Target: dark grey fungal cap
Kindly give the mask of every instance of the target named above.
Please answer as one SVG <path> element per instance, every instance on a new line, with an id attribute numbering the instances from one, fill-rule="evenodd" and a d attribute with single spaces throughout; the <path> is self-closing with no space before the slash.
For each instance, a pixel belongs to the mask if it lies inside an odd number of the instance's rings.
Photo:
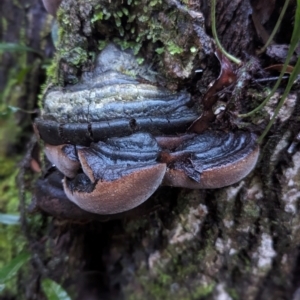
<path id="1" fill-rule="evenodd" d="M 59 88 L 52 89 L 46 94 L 43 105 L 43 119 L 48 120 L 53 120 L 63 123 L 80 123 L 104 121 L 126 118 L 130 119 L 136 117 L 157 117 L 165 115 L 170 118 L 179 114 L 192 115 L 185 107 L 190 100 L 190 95 L 184 92 L 177 93 L 161 87 L 157 87 L 152 73 L 147 72 L 147 68 L 143 66 L 139 66 L 134 56 L 127 52 L 122 51 L 113 44 L 109 44 L 98 56 L 94 70 L 83 74 L 81 82 L 75 85 L 68 86 L 63 89 Z M 147 77 L 151 78 L 152 83 L 140 83 L 137 79 L 138 75 L 140 79 Z"/>
<path id="2" fill-rule="evenodd" d="M 79 143 L 78 139 L 73 137 L 73 131 L 81 132 L 82 140 L 82 145 L 112 136 L 123 136 L 139 131 L 144 131 L 156 133 L 184 132 L 189 124 L 198 116 L 197 112 L 190 108 L 191 97 L 186 91 L 174 92 L 162 87 L 157 86 L 153 74 L 147 66 L 140 66 L 132 54 L 122 51 L 113 44 L 109 44 L 98 56 L 94 70 L 83 75 L 81 81 L 75 85 L 51 89 L 46 93 L 43 103 L 42 116 L 35 123 L 41 137 L 49 144 L 58 145 L 64 143 Z M 149 79 L 146 83 L 140 82 L 138 78 Z"/>

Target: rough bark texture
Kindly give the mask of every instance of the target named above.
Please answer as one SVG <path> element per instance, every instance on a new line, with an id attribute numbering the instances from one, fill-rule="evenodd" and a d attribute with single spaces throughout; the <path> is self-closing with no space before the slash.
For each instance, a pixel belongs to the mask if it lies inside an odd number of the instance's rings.
<path id="1" fill-rule="evenodd" d="M 62 220 L 47 219 L 47 229 L 39 228 L 34 247 L 41 260 L 34 260 L 32 273 L 26 289 L 26 299 L 43 299 L 39 286 L 39 275 L 48 276 L 61 284 L 75 299 L 299 299 L 300 291 L 299 249 L 300 243 L 299 223 L 300 155 L 298 150 L 299 112 L 298 90 L 294 90 L 288 98 L 275 125 L 261 148 L 261 156 L 256 169 L 246 178 L 233 186 L 216 190 L 190 190 L 164 187 L 158 190 L 147 203 L 145 211 L 121 219 L 75 225 Z M 164 54 L 153 65 L 168 81 L 164 85 L 174 89 L 189 85 L 189 90 L 195 98 L 200 97 L 208 85 L 218 74 L 218 63 L 213 57 L 209 38 L 204 32 L 210 33 L 209 7 L 205 1 L 189 1 L 185 7 L 204 16 L 193 17 L 170 0 L 156 3 L 152 12 L 143 11 L 143 7 L 149 7 L 149 1 L 136 1 L 126 6 L 131 14 L 152 16 L 145 21 L 147 25 L 137 18 L 133 20 L 135 37 L 140 36 L 140 40 L 134 42 L 133 47 L 139 48 L 139 55 L 149 61 L 155 54 L 152 48 L 165 48 Z M 92 55 L 100 46 L 99 40 L 114 39 L 121 42 L 123 35 L 116 16 L 102 20 L 98 15 L 104 7 L 110 12 L 116 12 L 122 1 L 84 1 L 64 0 L 58 15 L 63 37 L 55 60 L 56 68 L 49 78 L 55 83 L 63 84 L 76 81 L 82 71 L 91 67 Z M 229 52 L 240 57 L 246 62 L 254 62 L 248 69 L 241 89 L 232 94 L 236 104 L 233 109 L 247 111 L 256 106 L 257 94 L 264 92 L 257 86 L 249 88 L 249 78 L 261 71 L 260 64 L 264 64 L 264 57 L 254 58 L 257 38 L 251 19 L 252 8 L 249 1 L 217 1 L 217 29 L 222 43 Z M 251 127 L 259 133 L 267 124 L 276 104 L 278 94 L 259 115 L 251 120 Z M 143 35 L 143 30 L 155 23 L 157 36 L 150 32 L 149 42 Z M 231 123 L 234 113 L 225 116 L 226 124 L 235 127 L 239 122 Z M 183 49 L 180 53 L 170 54 L 175 45 Z M 167 38 L 174 44 L 172 50 L 163 42 Z M 204 68 L 203 76 L 195 75 L 194 70 Z M 211 126 L 222 127 L 222 119 Z M 189 50 L 193 45 L 197 48 L 196 55 Z M 125 32 L 125 40 L 133 38 Z M 173 35 L 174 24 L 179 25 Z M 156 24 L 163 24 L 164 31 Z M 158 8 L 160 13 L 154 14 Z M 37 261 L 44 266 L 37 265 Z"/>

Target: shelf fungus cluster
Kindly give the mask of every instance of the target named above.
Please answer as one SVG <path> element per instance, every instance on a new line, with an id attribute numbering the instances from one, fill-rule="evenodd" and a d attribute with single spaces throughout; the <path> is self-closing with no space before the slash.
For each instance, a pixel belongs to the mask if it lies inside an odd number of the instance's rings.
<path id="1" fill-rule="evenodd" d="M 74 203 L 83 210 L 94 214 L 105 215 L 117 214 L 133 209 L 145 201 L 162 185 L 195 189 L 204 188 L 218 188 L 230 185 L 244 178 L 255 166 L 259 151 L 256 141 L 256 137 L 253 133 L 240 131 L 232 133 L 206 131 L 203 135 L 186 131 L 198 115 L 191 102 L 191 97 L 186 91 L 174 92 L 159 86 L 147 66 L 140 66 L 132 55 L 110 44 L 98 56 L 93 72 L 84 73 L 80 82 L 72 86 L 52 88 L 45 93 L 42 115 L 34 121 L 36 131 L 45 144 L 45 154 L 54 167 L 39 180 L 36 190 L 36 197 L 50 200 L 57 199 Z M 43 203 L 47 212 L 47 204 Z"/>

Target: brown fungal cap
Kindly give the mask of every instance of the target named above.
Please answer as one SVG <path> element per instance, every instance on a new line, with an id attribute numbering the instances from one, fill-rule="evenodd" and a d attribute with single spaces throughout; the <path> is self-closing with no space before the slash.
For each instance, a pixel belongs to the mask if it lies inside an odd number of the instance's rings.
<path id="1" fill-rule="evenodd" d="M 111 138 L 103 142 L 93 143 L 88 147 L 68 145 L 54 146 L 45 145 L 48 158 L 66 175 L 63 181 L 64 196 L 84 210 L 95 214 L 108 215 L 121 213 L 132 209 L 146 201 L 161 185 L 175 186 L 195 189 L 202 188 L 220 188 L 237 182 L 246 176 L 255 166 L 259 153 L 259 148 L 254 134 L 247 132 L 226 133 L 222 132 L 207 132 L 200 135 L 193 134 L 169 137 L 154 137 L 150 134 L 140 133 L 120 138 Z M 53 190 L 55 198 L 59 193 Z"/>
<path id="2" fill-rule="evenodd" d="M 114 181 L 98 181 L 93 187 L 91 191 L 89 185 L 86 191 L 78 189 L 79 184 L 73 185 L 66 177 L 63 182 L 64 189 L 66 194 L 69 199 L 83 209 L 89 212 L 101 214 L 114 214 L 130 210 L 146 201 L 157 189 L 160 185 L 164 176 L 166 169 L 166 164 L 154 164 L 156 165 L 149 166 L 136 170 L 129 174 L 121 177 Z M 86 184 L 83 178 L 82 187 Z"/>
<path id="3" fill-rule="evenodd" d="M 76 152 L 76 147 L 72 145 L 66 145 L 54 146 L 47 144 L 45 144 L 44 152 L 51 163 L 55 165 L 59 171 L 63 173 L 66 176 L 70 178 L 74 178 L 75 177 L 80 166 L 79 160 L 78 160 Z"/>
<path id="4" fill-rule="evenodd" d="M 150 134 L 139 133 L 126 137 L 109 139 L 105 142 L 99 142 L 88 147 L 75 147 L 80 166 L 80 170 L 73 179 L 64 178 L 63 185 L 66 194 L 69 199 L 83 209 L 92 213 L 105 214 L 114 214 L 129 210 L 142 203 L 150 197 L 161 184 L 166 170 L 166 164 L 157 163 L 157 157 L 160 150 L 156 140 Z M 68 157 L 65 162 L 66 166 L 70 160 Z"/>
<path id="5" fill-rule="evenodd" d="M 180 152 L 185 155 L 183 160 L 178 159 L 167 169 L 163 185 L 174 186 L 196 189 L 201 188 L 221 188 L 235 183 L 239 181 L 249 174 L 255 166 L 259 155 L 259 147 L 256 143 L 256 136 L 250 132 L 224 133 L 209 132 L 197 136 L 187 143 L 184 143 L 173 152 L 178 156 Z M 186 153 L 190 153 L 190 158 L 186 160 Z"/>

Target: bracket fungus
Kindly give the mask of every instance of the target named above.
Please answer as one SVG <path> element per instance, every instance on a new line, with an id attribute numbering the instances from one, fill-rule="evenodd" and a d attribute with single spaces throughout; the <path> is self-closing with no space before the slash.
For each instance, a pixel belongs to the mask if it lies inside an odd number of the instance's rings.
<path id="1" fill-rule="evenodd" d="M 148 67 L 139 65 L 131 52 L 121 51 L 116 45 L 110 44 L 99 54 L 93 71 L 84 73 L 79 84 L 62 88 L 51 88 L 44 96 L 42 114 L 35 122 L 35 129 L 39 136 L 45 143 L 45 153 L 50 162 L 55 166 L 54 173 L 61 179 L 53 185 L 48 177 L 53 175 L 48 172 L 39 181 L 36 194 L 42 209 L 47 206 L 49 199 L 61 199 L 72 202 L 85 211 L 102 215 L 111 215 L 131 210 L 145 201 L 162 185 L 196 189 L 224 187 L 239 181 L 246 176 L 255 166 L 259 153 L 256 137 L 252 132 L 240 131 L 230 133 L 209 131 L 203 133 L 187 132 L 188 127 L 198 118 L 199 113 L 191 100 L 190 94 L 185 91 L 171 91 L 158 85 Z"/>

